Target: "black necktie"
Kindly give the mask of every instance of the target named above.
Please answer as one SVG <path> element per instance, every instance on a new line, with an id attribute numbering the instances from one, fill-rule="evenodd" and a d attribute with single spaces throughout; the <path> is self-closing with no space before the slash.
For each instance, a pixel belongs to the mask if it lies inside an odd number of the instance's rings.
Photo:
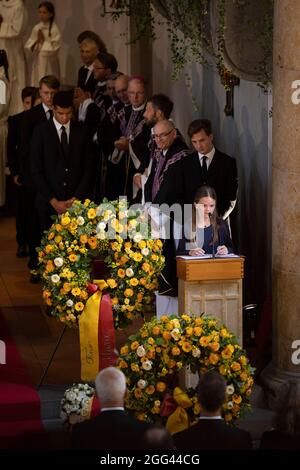
<path id="1" fill-rule="evenodd" d="M 64 126 L 61 126 L 61 144 L 64 156 L 67 157 L 68 153 L 68 140 L 66 130 Z"/>
<path id="2" fill-rule="evenodd" d="M 48 109 L 47 114 L 47 119 L 50 120 L 53 116 L 53 111 L 50 109 Z"/>
<path id="3" fill-rule="evenodd" d="M 207 165 L 207 156 L 203 156 L 202 159 L 202 174 L 204 183 L 206 183 L 208 170 Z"/>

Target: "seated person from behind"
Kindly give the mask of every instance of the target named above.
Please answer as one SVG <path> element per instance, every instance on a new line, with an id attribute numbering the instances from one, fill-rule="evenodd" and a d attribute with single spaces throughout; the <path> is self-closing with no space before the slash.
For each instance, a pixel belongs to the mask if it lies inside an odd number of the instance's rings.
<path id="1" fill-rule="evenodd" d="M 225 255 L 229 253 L 233 253 L 233 246 L 228 226 L 223 219 L 218 217 L 216 206 L 217 202 L 216 192 L 212 187 L 205 185 L 197 189 L 194 199 L 192 211 L 192 219 L 188 224 L 187 230 L 185 230 L 184 237 L 179 243 L 177 251 L 178 256 L 183 254 L 193 256 L 201 256 L 207 254 Z M 186 235 L 191 233 L 191 237 Z"/>

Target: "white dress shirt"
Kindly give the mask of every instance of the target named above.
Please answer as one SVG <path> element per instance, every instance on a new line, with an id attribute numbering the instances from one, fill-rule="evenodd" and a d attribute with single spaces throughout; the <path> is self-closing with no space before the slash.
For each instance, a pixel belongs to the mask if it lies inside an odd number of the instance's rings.
<path id="1" fill-rule="evenodd" d="M 199 158 L 201 167 L 202 167 L 203 160 L 202 162 L 203 155 L 207 157 L 206 161 L 207 169 L 208 169 L 211 163 L 215 153 L 215 148 L 213 147 L 210 152 L 209 152 L 205 154 L 201 154 L 199 151 L 198 154 Z"/>

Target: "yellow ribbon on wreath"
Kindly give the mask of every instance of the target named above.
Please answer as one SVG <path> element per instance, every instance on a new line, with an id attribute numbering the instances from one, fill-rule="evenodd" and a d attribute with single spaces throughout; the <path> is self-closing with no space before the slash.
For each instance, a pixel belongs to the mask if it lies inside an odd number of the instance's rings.
<path id="1" fill-rule="evenodd" d="M 87 301 L 84 309 L 79 319 L 80 352 L 81 356 L 81 380 L 94 381 L 99 371 L 99 345 L 98 338 L 99 316 L 99 312 L 102 295 L 102 290 L 108 287 L 106 282 L 103 280 L 96 280 L 92 282 L 97 285 L 98 289 Z"/>
<path id="2" fill-rule="evenodd" d="M 178 405 L 176 409 L 168 418 L 166 425 L 167 430 L 169 431 L 171 435 L 175 434 L 188 428 L 189 426 L 189 422 L 188 415 L 185 409 L 190 407 L 193 405 L 192 402 L 186 393 L 179 387 L 175 387 L 173 394 L 173 399 Z"/>

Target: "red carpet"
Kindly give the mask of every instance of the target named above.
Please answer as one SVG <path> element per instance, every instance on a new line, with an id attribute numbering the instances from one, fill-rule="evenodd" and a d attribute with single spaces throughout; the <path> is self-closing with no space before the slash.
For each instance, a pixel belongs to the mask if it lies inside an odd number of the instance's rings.
<path id="1" fill-rule="evenodd" d="M 0 449 L 10 449 L 33 448 L 37 443 L 41 444 L 40 439 L 44 437 L 44 429 L 40 417 L 40 399 L 38 394 L 32 385 L 26 370 L 25 365 L 10 334 L 4 319 L 0 311 L 0 340 L 5 342 L 6 350 L 6 364 L 0 364 Z"/>

